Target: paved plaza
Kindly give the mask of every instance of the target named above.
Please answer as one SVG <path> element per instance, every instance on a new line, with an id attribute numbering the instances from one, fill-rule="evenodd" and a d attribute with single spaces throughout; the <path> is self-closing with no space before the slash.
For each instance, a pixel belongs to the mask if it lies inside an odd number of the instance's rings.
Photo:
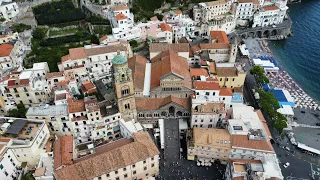
<path id="1" fill-rule="evenodd" d="M 226 166 L 219 164 L 214 164 L 210 167 L 199 167 L 196 165 L 196 161 L 188 161 L 186 158 L 186 150 L 185 141 L 180 142 L 179 134 L 179 130 L 178 119 L 171 118 L 173 119 L 164 119 L 165 137 L 165 148 L 163 152 L 161 149 L 160 170 L 160 174 L 156 179 L 167 180 L 177 180 L 181 179 L 182 180 L 186 179 L 211 180 L 219 180 L 223 179 L 223 175 L 225 171 Z M 180 143 L 183 150 L 183 152 L 180 157 Z"/>

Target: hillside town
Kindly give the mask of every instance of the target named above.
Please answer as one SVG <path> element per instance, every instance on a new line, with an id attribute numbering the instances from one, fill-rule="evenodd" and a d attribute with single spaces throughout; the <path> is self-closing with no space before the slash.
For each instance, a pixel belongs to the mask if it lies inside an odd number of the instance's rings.
<path id="1" fill-rule="evenodd" d="M 298 171 L 304 179 L 320 179 L 320 147 L 318 142 L 320 123 L 316 123 L 320 109 L 317 102 L 307 95 L 280 67 L 267 46 L 268 41 L 291 38 L 291 22 L 288 12 L 287 0 L 220 0 L 208 2 L 191 3 L 187 6 L 162 5 L 151 17 L 136 21 L 141 12 L 132 12 L 134 3 L 128 0 L 100 1 L 51 1 L 15 2 L 11 0 L 2 0 L 0 7 L 1 32 L 0 49 L 0 128 L 0 180 L 28 179 L 45 180 L 89 180 L 156 179 L 175 180 L 179 179 L 274 180 L 296 179 L 291 172 Z M 74 13 L 86 10 L 86 14 L 64 14 L 63 9 L 59 9 L 61 16 L 51 15 L 50 6 L 66 2 L 65 6 L 75 8 Z M 314 139 L 300 138 L 308 131 L 314 134 Z M 61 23 L 68 18 L 74 21 L 64 27 Z"/>

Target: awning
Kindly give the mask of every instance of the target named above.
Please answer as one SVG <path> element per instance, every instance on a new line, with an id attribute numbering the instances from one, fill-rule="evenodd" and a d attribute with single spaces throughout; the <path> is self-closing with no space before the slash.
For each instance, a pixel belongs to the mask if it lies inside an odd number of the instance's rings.
<path id="1" fill-rule="evenodd" d="M 302 149 L 306 150 L 313 153 L 320 154 L 320 151 L 311 147 L 306 146 L 305 144 L 299 143 L 298 142 L 298 147 Z"/>

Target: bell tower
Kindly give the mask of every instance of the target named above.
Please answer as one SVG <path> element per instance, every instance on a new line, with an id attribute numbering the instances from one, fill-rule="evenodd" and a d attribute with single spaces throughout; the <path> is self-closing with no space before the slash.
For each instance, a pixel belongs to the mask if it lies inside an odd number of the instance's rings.
<path id="1" fill-rule="evenodd" d="M 229 62 L 231 63 L 235 63 L 237 55 L 238 49 L 238 43 L 237 38 L 234 38 L 231 44 L 230 55 Z"/>
<path id="2" fill-rule="evenodd" d="M 122 55 L 118 52 L 118 56 L 117 54 L 112 60 L 114 80 L 113 79 L 115 93 L 119 111 L 121 114 L 122 118 L 126 121 L 133 120 L 131 119 L 136 119 L 136 113 L 137 115 L 134 93 L 134 88 L 133 84 L 132 71 L 128 66 L 128 62 L 127 58 Z"/>

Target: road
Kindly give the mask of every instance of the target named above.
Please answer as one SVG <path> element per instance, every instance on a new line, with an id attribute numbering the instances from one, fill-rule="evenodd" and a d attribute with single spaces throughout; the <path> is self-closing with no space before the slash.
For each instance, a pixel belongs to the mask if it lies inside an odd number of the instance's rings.
<path id="1" fill-rule="evenodd" d="M 165 131 L 165 147 L 164 151 L 161 151 L 160 168 L 160 174 L 156 179 L 166 180 L 193 179 L 206 180 L 219 179 L 223 179 L 223 176 L 226 166 L 219 164 L 214 164 L 210 167 L 199 167 L 196 165 L 196 161 L 188 161 L 186 158 L 186 150 L 185 141 L 180 142 L 179 133 L 179 128 L 178 119 L 171 118 L 169 119 L 165 119 L 164 125 Z M 184 150 L 184 154 L 182 154 L 180 159 L 180 145 L 181 143 Z"/>

